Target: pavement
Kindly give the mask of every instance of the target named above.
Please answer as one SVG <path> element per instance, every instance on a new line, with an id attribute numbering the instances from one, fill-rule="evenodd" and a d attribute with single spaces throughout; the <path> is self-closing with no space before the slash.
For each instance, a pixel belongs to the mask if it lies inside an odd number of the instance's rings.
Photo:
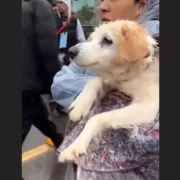
<path id="1" fill-rule="evenodd" d="M 26 180 L 64 180 L 66 165 L 57 163 L 57 157 L 54 148 L 47 148 L 47 146 L 43 152 L 42 149 L 46 146 L 45 143 L 46 139 L 47 141 L 47 137 L 43 136 L 35 127 L 32 127 L 30 132 L 27 137 L 25 142 L 24 143 L 22 148 L 22 152 L 23 154 L 27 154 L 27 152 L 38 151 L 39 151 L 38 155 L 35 157 L 32 156 L 30 160 L 25 160 L 27 161 L 22 162 L 22 177 Z M 62 114 L 57 118 L 53 118 L 53 122 L 57 125 L 58 131 L 64 133 L 66 127 L 67 119 L 67 115 Z M 41 147 L 41 152 L 36 149 L 40 149 Z"/>

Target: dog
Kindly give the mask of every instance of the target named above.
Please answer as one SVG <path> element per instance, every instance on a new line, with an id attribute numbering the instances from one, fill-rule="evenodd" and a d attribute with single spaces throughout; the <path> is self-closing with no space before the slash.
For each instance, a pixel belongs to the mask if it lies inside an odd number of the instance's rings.
<path id="1" fill-rule="evenodd" d="M 89 119 L 83 130 L 74 142 L 59 155 L 59 162 L 69 161 L 73 161 L 80 155 L 86 153 L 89 144 L 93 137 L 102 132 L 106 129 L 111 128 L 115 129 L 124 128 L 126 129 L 135 128 L 144 124 L 153 123 L 159 110 L 159 50 L 156 41 L 150 37 L 146 29 L 145 29 L 136 22 L 125 20 L 121 20 L 119 21 L 111 22 L 97 27 L 86 42 L 77 45 L 69 49 L 69 52 L 75 63 L 82 68 L 94 70 L 99 73 L 99 77 L 90 80 L 85 86 L 83 90 L 70 107 L 70 111 L 69 116 L 71 121 L 77 121 L 87 116 L 94 102 L 101 99 L 110 91 L 114 89 L 120 92 L 124 92 L 132 97 L 132 103 L 126 107 L 98 114 Z"/>

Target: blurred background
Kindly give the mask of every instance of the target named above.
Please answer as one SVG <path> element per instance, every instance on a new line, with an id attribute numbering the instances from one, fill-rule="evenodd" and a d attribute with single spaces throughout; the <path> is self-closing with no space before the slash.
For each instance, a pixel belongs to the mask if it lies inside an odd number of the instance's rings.
<path id="1" fill-rule="evenodd" d="M 72 5 L 72 9 L 74 13 L 75 13 L 77 17 L 80 21 L 83 27 L 86 38 L 88 37 L 91 32 L 92 32 L 94 27 L 99 24 L 100 20 L 99 21 L 99 16 L 97 14 L 97 7 L 99 3 L 100 5 L 101 0 L 71 0 Z M 52 5 L 55 9 L 56 4 L 56 0 L 48 0 Z"/>

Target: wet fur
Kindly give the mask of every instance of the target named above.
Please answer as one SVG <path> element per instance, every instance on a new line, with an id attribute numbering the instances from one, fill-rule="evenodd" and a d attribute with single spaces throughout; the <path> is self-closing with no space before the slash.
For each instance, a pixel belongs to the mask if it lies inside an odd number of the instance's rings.
<path id="1" fill-rule="evenodd" d="M 115 89 L 120 92 L 124 92 L 132 97 L 132 102 L 129 106 L 119 109 L 99 114 L 94 116 L 89 120 L 81 133 L 75 141 L 59 155 L 59 161 L 63 162 L 67 160 L 73 161 L 81 154 L 86 153 L 89 144 L 93 137 L 102 132 L 106 129 L 111 128 L 117 129 L 122 128 L 134 128 L 143 124 L 153 123 L 159 109 L 159 52 L 155 40 L 150 37 L 145 29 L 136 23 L 131 21 L 116 21 L 101 26 L 94 31 L 87 42 L 77 45 L 70 50 L 75 51 L 73 50 L 79 51 L 78 57 L 73 60 L 77 65 L 83 68 L 96 70 L 100 75 L 100 76 L 89 81 L 85 86 L 83 90 L 70 107 L 71 110 L 69 116 L 72 121 L 77 121 L 87 116 L 94 102 L 100 99 L 113 89 Z M 105 36 L 112 38 L 113 44 L 110 46 L 101 46 L 100 41 Z"/>

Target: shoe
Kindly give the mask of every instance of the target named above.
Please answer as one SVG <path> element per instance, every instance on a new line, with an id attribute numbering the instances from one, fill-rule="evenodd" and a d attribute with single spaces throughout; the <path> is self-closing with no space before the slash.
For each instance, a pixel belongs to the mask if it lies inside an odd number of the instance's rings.
<path id="1" fill-rule="evenodd" d="M 55 147 L 56 149 L 60 146 L 63 141 L 64 137 L 62 134 L 56 133 L 58 134 L 54 137 L 56 138 L 51 139 L 47 139 L 46 144 L 47 144 L 52 147 Z"/>

